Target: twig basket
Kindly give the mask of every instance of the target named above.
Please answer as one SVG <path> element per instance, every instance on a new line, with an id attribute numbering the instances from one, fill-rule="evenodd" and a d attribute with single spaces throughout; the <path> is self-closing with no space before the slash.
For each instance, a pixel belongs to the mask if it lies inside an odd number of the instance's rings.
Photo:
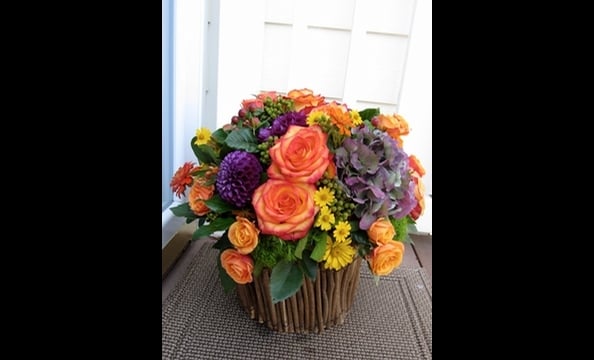
<path id="1" fill-rule="evenodd" d="M 278 332 L 297 333 L 321 332 L 336 325 L 343 324 L 346 315 L 351 308 L 358 285 L 360 268 L 362 259 L 358 256 L 352 263 L 339 271 L 323 269 L 322 264 L 318 264 L 315 282 L 305 276 L 302 286 L 294 295 L 287 299 L 273 304 L 270 292 L 270 269 L 264 269 L 259 276 L 254 278 L 252 283 L 244 285 L 237 285 L 237 293 L 240 302 L 251 318 Z"/>

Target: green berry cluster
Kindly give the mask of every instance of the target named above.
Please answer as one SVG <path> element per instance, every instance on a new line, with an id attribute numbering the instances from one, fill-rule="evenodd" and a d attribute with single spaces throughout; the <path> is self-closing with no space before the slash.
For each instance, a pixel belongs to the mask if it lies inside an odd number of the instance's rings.
<path id="1" fill-rule="evenodd" d="M 265 141 L 257 145 L 259 157 L 260 162 L 264 165 L 269 165 L 271 162 L 270 153 L 269 155 L 269 150 L 275 143 L 279 138 L 278 136 L 271 136 Z"/>
<path id="2" fill-rule="evenodd" d="M 277 117 L 294 109 L 294 103 L 292 99 L 285 98 L 281 96 L 279 96 L 274 100 L 269 97 L 266 98 L 263 103 L 264 105 L 264 110 L 260 116 L 260 121 L 267 121 L 271 122 Z"/>
<path id="3" fill-rule="evenodd" d="M 335 179 L 329 179 L 325 177 L 316 182 L 316 187 L 319 188 L 324 186 L 327 187 L 334 196 L 334 200 L 329 206 L 330 211 L 334 214 L 335 219 L 337 222 L 342 221 L 347 221 L 351 215 L 356 206 L 350 199 L 342 184 Z"/>

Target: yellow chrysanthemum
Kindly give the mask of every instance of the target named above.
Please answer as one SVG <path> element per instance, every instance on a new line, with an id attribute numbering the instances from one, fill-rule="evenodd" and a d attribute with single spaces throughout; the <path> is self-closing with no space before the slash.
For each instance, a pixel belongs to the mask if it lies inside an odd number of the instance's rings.
<path id="1" fill-rule="evenodd" d="M 332 241 L 328 235 L 326 249 L 323 259 L 325 261 L 324 268 L 327 269 L 339 270 L 344 267 L 350 264 L 353 260 L 356 253 L 356 249 L 349 245 L 351 244 L 351 238 L 341 241 Z"/>
<path id="2" fill-rule="evenodd" d="M 349 223 L 345 221 L 340 221 L 335 227 L 335 229 L 333 233 L 334 237 L 337 241 L 344 241 L 350 235 L 351 227 Z"/>
<path id="3" fill-rule="evenodd" d="M 324 207 L 331 205 L 334 201 L 335 199 L 334 194 L 329 188 L 325 187 L 322 187 L 316 191 L 314 195 L 314 200 L 315 204 L 321 208 Z"/>
<path id="4" fill-rule="evenodd" d="M 335 219 L 334 215 L 327 206 L 323 206 L 318 214 L 315 222 L 315 226 L 320 228 L 325 231 L 330 230 L 335 221 Z"/>
<path id="5" fill-rule="evenodd" d="M 210 138 L 211 136 L 211 131 L 207 128 L 202 127 L 204 128 L 197 129 L 195 134 L 196 138 L 195 144 L 198 145 L 206 144 Z"/>
<path id="6" fill-rule="evenodd" d="M 314 110 L 309 113 L 309 114 L 306 120 L 307 124 L 310 126 L 317 124 L 319 124 L 321 120 L 325 118 L 327 119 L 327 115 L 323 112 Z"/>
<path id="7" fill-rule="evenodd" d="M 352 124 L 355 126 L 362 124 L 362 120 L 360 116 L 358 111 L 352 110 L 351 109 L 350 114 L 352 120 Z"/>

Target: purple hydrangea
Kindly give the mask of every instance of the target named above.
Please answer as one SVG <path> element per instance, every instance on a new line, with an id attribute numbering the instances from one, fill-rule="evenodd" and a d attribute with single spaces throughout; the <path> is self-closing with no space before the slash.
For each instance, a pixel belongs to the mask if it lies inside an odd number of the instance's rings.
<path id="1" fill-rule="evenodd" d="M 250 203 L 253 193 L 258 186 L 263 169 L 257 157 L 253 154 L 241 150 L 237 150 L 230 153 L 225 156 L 220 165 L 216 181 L 216 190 L 223 200 L 239 208 L 243 207 Z"/>
<path id="2" fill-rule="evenodd" d="M 271 126 L 264 128 L 260 129 L 257 136 L 259 140 L 263 142 L 271 136 L 281 136 L 285 134 L 288 129 L 289 125 L 307 126 L 305 113 L 302 111 L 296 112 L 292 111 L 279 116 L 273 121 Z"/>
<path id="3" fill-rule="evenodd" d="M 410 178 L 408 156 L 386 132 L 364 126 L 359 127 L 352 129 L 352 138 L 346 138 L 341 146 L 335 152 L 338 178 L 344 183 L 351 198 L 356 205 L 354 213 L 360 219 L 359 227 L 366 231 L 378 217 L 392 216 L 397 219 L 403 218 L 418 204 L 414 196 L 414 183 Z"/>

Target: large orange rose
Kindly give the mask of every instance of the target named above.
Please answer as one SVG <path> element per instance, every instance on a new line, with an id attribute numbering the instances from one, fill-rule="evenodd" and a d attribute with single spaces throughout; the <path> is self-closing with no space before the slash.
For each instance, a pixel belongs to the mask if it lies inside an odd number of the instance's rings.
<path id="1" fill-rule="evenodd" d="M 371 242 L 376 245 L 386 244 L 392 241 L 396 233 L 394 228 L 392 224 L 388 219 L 384 218 L 379 218 L 372 224 L 367 231 L 367 233 Z"/>
<path id="2" fill-rule="evenodd" d="M 255 249 L 258 244 L 258 237 L 259 231 L 256 226 L 252 222 L 245 218 L 237 215 L 236 220 L 229 228 L 228 233 L 228 237 L 232 245 L 242 254 L 249 254 Z"/>
<path id="3" fill-rule="evenodd" d="M 404 243 L 396 241 L 391 241 L 391 242 L 381 245 L 373 249 L 368 258 L 369 263 L 372 273 L 376 275 L 387 275 L 389 274 L 402 263 L 404 252 Z"/>
<path id="4" fill-rule="evenodd" d="M 255 190 L 252 198 L 252 202 L 257 216 L 258 226 L 263 234 L 275 235 L 284 240 L 296 241 L 304 237 L 312 227 L 316 213 L 314 201 L 315 185 L 304 183 L 294 183 L 283 180 L 269 179 Z"/>
<path id="5" fill-rule="evenodd" d="M 274 179 L 282 179 L 292 182 L 304 182 L 312 184 L 319 180 L 329 165 L 331 153 L 327 146 L 327 139 L 328 135 L 317 125 L 306 127 L 291 125 L 286 132 L 269 151 L 272 162 L 267 171 L 269 178 Z"/>
<path id="6" fill-rule="evenodd" d="M 299 111 L 305 108 L 309 108 L 318 106 L 324 103 L 326 97 L 319 95 L 314 95 L 313 91 L 309 89 L 305 88 L 303 89 L 295 89 L 288 92 L 287 97 L 293 100 L 294 103 L 295 111 Z"/>
<path id="7" fill-rule="evenodd" d="M 244 284 L 251 283 L 253 280 L 252 274 L 253 270 L 253 259 L 248 255 L 243 255 L 234 249 L 225 249 L 220 256 L 222 266 L 228 275 L 238 284 Z"/>

